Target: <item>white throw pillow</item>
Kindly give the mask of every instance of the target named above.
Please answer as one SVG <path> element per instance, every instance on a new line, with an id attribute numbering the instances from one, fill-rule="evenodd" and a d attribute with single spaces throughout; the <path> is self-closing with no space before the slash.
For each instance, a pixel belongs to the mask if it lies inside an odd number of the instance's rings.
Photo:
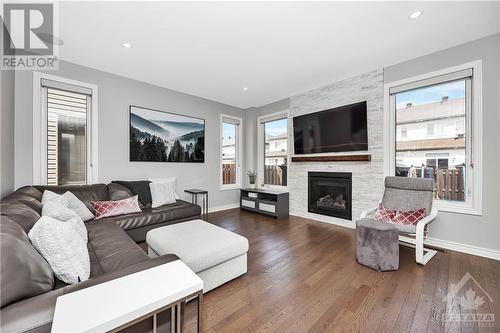
<path id="1" fill-rule="evenodd" d="M 61 196 L 63 197 L 67 200 L 68 204 L 68 208 L 72 210 L 85 222 L 94 218 L 93 214 L 81 200 L 76 197 L 72 192 L 68 191 Z"/>
<path id="2" fill-rule="evenodd" d="M 61 195 L 53 192 L 49 190 L 44 190 L 42 198 L 42 206 L 49 202 L 55 200 L 60 200 L 63 205 L 72 210 L 84 221 L 90 220 L 94 218 L 93 214 L 82 201 L 75 196 L 72 192 L 68 191 Z"/>
<path id="3" fill-rule="evenodd" d="M 171 183 L 173 186 L 174 191 L 175 199 L 180 199 L 180 198 L 177 193 L 176 186 L 176 177 L 169 177 L 165 178 L 151 178 L 148 180 L 154 183 Z"/>
<path id="4" fill-rule="evenodd" d="M 58 194 L 49 190 L 45 190 L 43 193 L 42 198 L 42 202 L 41 200 L 42 205 L 44 205 L 48 202 L 60 197 L 60 194 Z"/>
<path id="5" fill-rule="evenodd" d="M 39 219 L 32 228 L 28 235 L 34 246 L 50 265 L 56 276 L 58 278 L 68 284 L 72 284 L 87 280 L 90 275 L 90 259 L 86 243 L 69 223 L 65 223 L 54 219 L 50 217 L 44 216 Z"/>
<path id="6" fill-rule="evenodd" d="M 52 200 L 43 205 L 42 210 L 42 216 L 46 216 L 57 220 L 61 223 L 67 223 L 71 225 L 74 229 L 82 238 L 86 243 L 88 240 L 87 230 L 82 220 L 74 211 L 70 209 L 65 205 L 66 201 L 64 197 L 60 196 L 60 197 Z"/>
<path id="7" fill-rule="evenodd" d="M 161 183 L 155 183 L 153 182 L 149 184 L 151 193 L 152 201 L 152 209 L 166 204 L 175 203 L 176 201 L 174 188 L 171 182 Z"/>

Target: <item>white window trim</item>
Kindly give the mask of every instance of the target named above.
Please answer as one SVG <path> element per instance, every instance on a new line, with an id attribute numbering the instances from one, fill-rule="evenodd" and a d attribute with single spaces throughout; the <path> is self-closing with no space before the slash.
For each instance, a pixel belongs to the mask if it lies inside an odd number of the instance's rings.
<path id="1" fill-rule="evenodd" d="M 470 161 L 473 165 L 472 177 L 468 177 L 468 187 L 465 191 L 472 191 L 472 197 L 464 203 L 441 200 L 435 200 L 434 203 L 438 207 L 440 211 L 473 215 L 482 215 L 483 159 L 483 138 L 482 134 L 483 122 L 482 97 L 482 60 L 475 61 L 417 76 L 390 83 L 384 84 L 384 172 L 385 176 L 391 176 L 395 174 L 395 147 L 396 133 L 395 126 L 394 99 L 389 93 L 390 88 L 413 82 L 472 68 L 473 70 L 473 76 L 471 82 L 471 99 L 466 107 L 467 117 L 466 131 L 473 134 L 467 136 L 466 146 L 473 149 L 466 149 L 469 163 L 468 169 L 470 170 Z"/>
<path id="2" fill-rule="evenodd" d="M 219 144 L 220 148 L 219 157 L 220 160 L 219 165 L 219 180 L 220 190 L 233 190 L 242 188 L 242 151 L 243 135 L 242 131 L 243 127 L 243 119 L 240 117 L 225 114 L 221 114 L 219 124 L 220 128 L 219 135 Z M 223 132 L 223 122 L 224 118 L 233 119 L 239 122 L 238 131 L 238 137 L 236 150 L 237 150 L 235 155 L 237 159 L 236 164 L 236 184 L 222 184 L 223 178 L 222 167 L 223 161 L 222 154 L 223 146 L 222 142 Z"/>
<path id="3" fill-rule="evenodd" d="M 289 170 L 287 173 L 287 186 L 273 185 L 264 184 L 264 159 L 265 155 L 264 144 L 264 122 L 272 121 L 287 118 L 287 161 L 288 167 L 290 164 L 290 127 L 289 110 L 285 110 L 257 117 L 257 177 L 257 187 L 263 189 L 284 190 L 284 191 L 288 190 L 288 182 Z"/>
<path id="4" fill-rule="evenodd" d="M 89 157 L 87 160 L 87 184 L 98 183 L 98 88 L 96 85 L 39 72 L 33 72 L 33 168 L 33 184 L 47 184 L 47 142 L 46 138 L 47 132 L 47 114 L 43 114 L 42 93 L 43 88 L 41 84 L 41 79 L 47 79 L 64 83 L 85 87 L 92 90 L 91 105 L 91 110 L 88 122 L 92 126 L 86 130 L 89 137 L 90 143 L 87 147 L 87 154 Z"/>

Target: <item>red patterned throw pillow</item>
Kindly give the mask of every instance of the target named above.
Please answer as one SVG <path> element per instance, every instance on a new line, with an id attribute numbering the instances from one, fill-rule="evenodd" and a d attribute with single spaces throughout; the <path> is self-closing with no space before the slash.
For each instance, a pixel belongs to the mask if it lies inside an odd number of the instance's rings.
<path id="1" fill-rule="evenodd" d="M 385 208 L 382 204 L 379 204 L 375 214 L 374 217 L 377 220 L 384 222 L 392 222 L 396 215 L 397 211 Z"/>
<path id="2" fill-rule="evenodd" d="M 397 211 L 395 217 L 393 218 L 393 222 L 396 223 L 406 225 L 415 225 L 426 216 L 426 208 L 422 208 L 414 211 Z"/>
<path id="3" fill-rule="evenodd" d="M 95 211 L 95 220 L 100 219 L 106 217 L 114 216 L 132 213 L 141 212 L 138 201 L 138 197 L 136 194 L 135 196 L 120 200 L 112 201 L 92 201 L 91 203 Z"/>

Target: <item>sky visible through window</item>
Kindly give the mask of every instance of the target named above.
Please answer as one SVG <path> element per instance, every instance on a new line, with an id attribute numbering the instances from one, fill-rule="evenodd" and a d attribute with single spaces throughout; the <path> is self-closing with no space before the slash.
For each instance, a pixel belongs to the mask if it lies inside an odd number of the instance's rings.
<path id="1" fill-rule="evenodd" d="M 464 98 L 465 96 L 465 80 L 457 81 L 433 86 L 416 89 L 396 94 L 396 104 L 398 109 L 406 107 L 407 103 L 412 103 L 412 105 L 418 105 L 441 101 L 442 97 L 448 96 L 449 100 Z"/>
<path id="2" fill-rule="evenodd" d="M 287 119 L 281 119 L 279 120 L 267 122 L 265 124 L 265 128 L 266 134 L 269 134 L 275 136 L 282 134 L 286 134 L 287 132 Z"/>
<path id="3" fill-rule="evenodd" d="M 233 124 L 223 122 L 223 138 L 225 139 L 234 138 L 235 134 L 235 127 L 237 127 Z"/>

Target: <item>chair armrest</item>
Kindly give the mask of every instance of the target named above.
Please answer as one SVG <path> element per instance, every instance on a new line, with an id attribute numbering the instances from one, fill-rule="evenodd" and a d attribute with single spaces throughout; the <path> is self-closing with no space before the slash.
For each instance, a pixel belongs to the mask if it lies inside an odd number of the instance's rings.
<path id="1" fill-rule="evenodd" d="M 429 215 L 428 215 L 417 223 L 416 230 L 416 234 L 419 234 L 419 231 L 423 236 L 424 229 L 426 225 L 430 223 L 437 217 L 438 213 L 438 208 L 435 206 L 433 206 Z"/>
<path id="2" fill-rule="evenodd" d="M 361 212 L 360 217 L 362 219 L 366 218 L 368 215 L 376 211 L 377 209 L 377 207 L 372 207 L 372 208 L 365 210 Z"/>
<path id="3" fill-rule="evenodd" d="M 422 220 L 418 221 L 417 225 L 421 225 L 424 226 L 428 224 L 434 220 L 437 216 L 438 212 L 438 208 L 437 207 L 433 207 L 431 210 L 431 213 L 424 218 Z"/>

